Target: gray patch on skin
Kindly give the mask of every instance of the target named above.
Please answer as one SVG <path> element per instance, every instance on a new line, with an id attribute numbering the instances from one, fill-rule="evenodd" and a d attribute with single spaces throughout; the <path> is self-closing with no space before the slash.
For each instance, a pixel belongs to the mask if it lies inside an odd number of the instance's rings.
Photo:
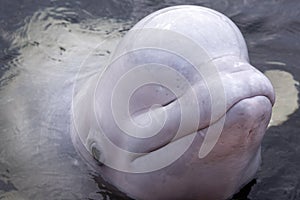
<path id="1" fill-rule="evenodd" d="M 0 191 L 3 191 L 7 192 L 13 190 L 17 190 L 15 186 L 9 181 L 7 181 L 7 182 L 0 179 Z"/>
<path id="2" fill-rule="evenodd" d="M 26 200 L 18 191 L 14 190 L 15 191 L 6 192 L 2 194 L 0 192 L 0 200 Z"/>
<path id="3" fill-rule="evenodd" d="M 298 100 L 298 93 L 299 93 L 296 87 L 300 83 L 293 79 L 293 75 L 289 73 L 284 71 L 278 70 L 268 70 L 264 73 L 270 80 L 274 88 L 276 96 L 276 101 L 274 107 L 273 105 L 272 117 L 269 126 L 277 126 L 288 120 L 289 115 L 290 115 L 296 111 L 299 107 Z"/>

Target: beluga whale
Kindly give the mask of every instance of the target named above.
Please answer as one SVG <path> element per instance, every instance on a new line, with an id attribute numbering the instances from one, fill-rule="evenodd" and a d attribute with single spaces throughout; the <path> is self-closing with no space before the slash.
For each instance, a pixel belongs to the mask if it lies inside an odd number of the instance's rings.
<path id="1" fill-rule="evenodd" d="M 108 182 L 131 198 L 143 200 L 189 199 L 202 200 L 224 200 L 230 198 L 255 177 L 261 161 L 261 143 L 269 123 L 275 98 L 273 87 L 267 77 L 249 63 L 247 47 L 241 32 L 231 20 L 221 13 L 201 6 L 183 5 L 161 9 L 145 17 L 129 30 L 114 49 L 104 69 L 83 83 L 73 92 L 71 130 L 73 144 L 84 160 Z"/>

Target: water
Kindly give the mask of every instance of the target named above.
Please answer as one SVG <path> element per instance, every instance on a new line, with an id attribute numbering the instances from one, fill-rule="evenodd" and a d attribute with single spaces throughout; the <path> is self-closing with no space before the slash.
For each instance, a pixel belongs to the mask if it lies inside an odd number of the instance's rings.
<path id="1" fill-rule="evenodd" d="M 297 56 L 300 52 L 300 3 L 291 0 L 247 1 L 214 1 L 144 0 L 118 1 L 114 0 L 70 1 L 34 1 L 0 0 L 0 195 L 0 199 L 128 199 L 125 195 L 103 181 L 100 176 L 83 162 L 74 149 L 69 133 L 71 97 L 74 83 L 79 84 L 101 70 L 119 40 L 139 19 L 156 10 L 167 6 L 183 4 L 194 4 L 209 7 L 219 11 L 230 17 L 240 28 L 247 42 L 252 64 L 269 76 L 277 92 L 277 103 L 274 109 L 274 117 L 263 142 L 262 151 L 263 163 L 255 181 L 254 181 L 233 199 L 269 200 L 300 199 L 300 137 L 299 133 L 300 123 L 299 94 L 300 62 Z"/>

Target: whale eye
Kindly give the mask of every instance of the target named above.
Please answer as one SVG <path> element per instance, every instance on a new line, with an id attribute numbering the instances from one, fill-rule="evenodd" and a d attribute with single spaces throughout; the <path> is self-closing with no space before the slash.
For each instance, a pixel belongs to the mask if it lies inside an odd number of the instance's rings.
<path id="1" fill-rule="evenodd" d="M 100 165 L 103 165 L 103 159 L 101 154 L 101 150 L 100 152 L 99 148 L 97 148 L 95 143 L 94 142 L 91 146 L 91 152 L 95 160 L 99 162 Z"/>

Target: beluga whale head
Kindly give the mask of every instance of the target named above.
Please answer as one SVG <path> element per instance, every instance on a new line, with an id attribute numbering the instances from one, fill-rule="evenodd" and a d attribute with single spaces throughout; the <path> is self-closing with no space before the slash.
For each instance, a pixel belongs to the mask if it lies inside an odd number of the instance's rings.
<path id="1" fill-rule="evenodd" d="M 220 200 L 229 198 L 243 186 L 252 180 L 260 164 L 260 146 L 270 119 L 275 97 L 271 83 L 263 74 L 250 64 L 246 44 L 240 31 L 232 21 L 222 14 L 213 10 L 198 6 L 175 6 L 156 11 L 139 21 L 124 37 L 116 47 L 105 69 L 85 82 L 80 89 L 74 92 L 72 108 L 72 137 L 74 145 L 83 157 L 102 177 L 132 198 L 147 200 L 160 199 L 191 199 Z"/>

